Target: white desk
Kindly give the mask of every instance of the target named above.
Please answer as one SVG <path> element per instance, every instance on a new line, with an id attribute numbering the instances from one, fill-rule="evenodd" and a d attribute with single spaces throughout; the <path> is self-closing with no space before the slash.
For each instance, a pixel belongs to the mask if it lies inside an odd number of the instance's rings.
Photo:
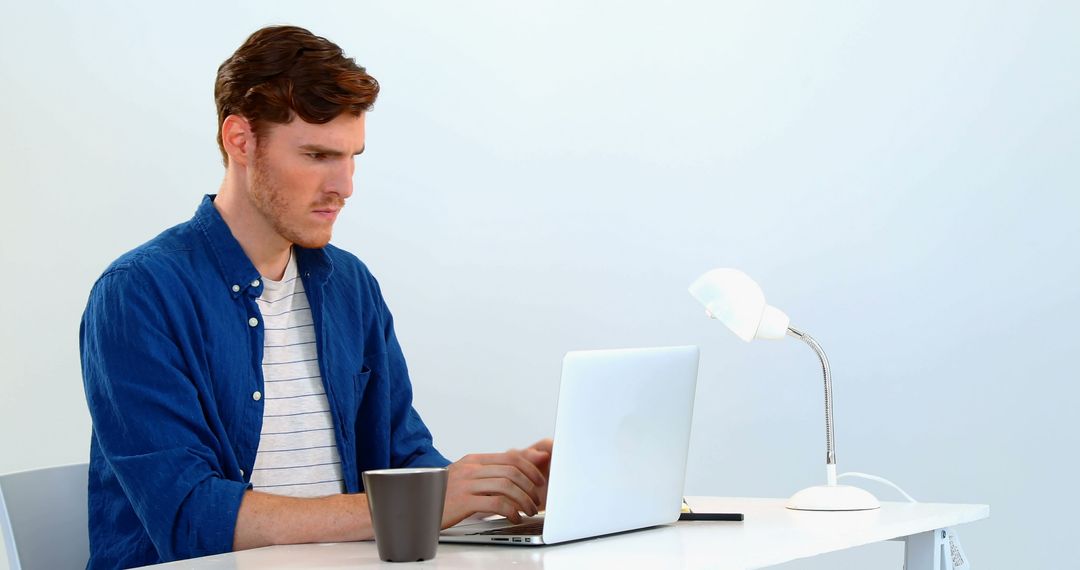
<path id="1" fill-rule="evenodd" d="M 744 512 L 745 522 L 680 522 L 669 526 L 553 546 L 537 547 L 441 544 L 435 559 L 419 563 L 381 563 L 373 542 L 298 545 L 269 547 L 154 566 L 154 568 L 227 570 L 360 568 L 379 565 L 399 569 L 417 566 L 445 569 L 508 568 L 534 569 L 621 568 L 702 568 L 735 569 L 758 568 L 877 542 L 896 539 L 905 540 L 906 570 L 941 570 L 941 534 L 938 530 L 989 517 L 989 506 L 979 505 L 885 502 L 879 510 L 849 513 L 803 512 L 786 510 L 784 499 L 688 497 L 692 509 L 703 512 Z"/>

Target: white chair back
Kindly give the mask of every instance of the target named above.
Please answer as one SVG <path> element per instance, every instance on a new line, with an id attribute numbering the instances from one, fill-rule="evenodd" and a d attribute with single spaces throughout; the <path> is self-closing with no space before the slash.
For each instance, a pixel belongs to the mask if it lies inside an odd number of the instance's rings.
<path id="1" fill-rule="evenodd" d="M 88 477 L 88 464 L 84 463 L 0 475 L 0 531 L 3 535 L 11 570 L 85 569 L 89 557 L 87 499 Z"/>

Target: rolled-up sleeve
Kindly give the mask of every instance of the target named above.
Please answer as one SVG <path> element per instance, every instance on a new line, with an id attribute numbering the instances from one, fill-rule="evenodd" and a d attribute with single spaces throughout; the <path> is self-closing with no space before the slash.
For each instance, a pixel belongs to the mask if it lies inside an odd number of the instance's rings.
<path id="1" fill-rule="evenodd" d="M 387 331 L 387 354 L 390 377 L 391 401 L 391 461 L 395 467 L 443 467 L 449 464 L 448 460 L 434 448 L 432 435 L 413 405 L 413 394 L 404 357 L 391 324 Z"/>
<path id="2" fill-rule="evenodd" d="M 162 560 L 168 561 L 231 551 L 239 506 L 248 484 L 225 477 L 219 453 L 227 444 L 209 425 L 206 410 L 215 405 L 203 379 L 195 378 L 192 365 L 200 356 L 199 350 L 182 339 L 168 310 L 170 302 L 141 269 L 129 267 L 108 271 L 94 286 L 82 321 L 80 343 L 84 384 L 96 445 Z"/>
<path id="3" fill-rule="evenodd" d="M 375 293 L 377 302 L 376 306 L 382 326 L 381 331 L 389 377 L 390 415 L 390 459 L 392 467 L 443 467 L 451 463 L 434 447 L 432 435 L 413 404 L 413 396 L 412 385 L 404 355 L 395 333 L 393 316 L 382 297 L 380 288 L 374 277 L 369 274 L 370 284 Z"/>

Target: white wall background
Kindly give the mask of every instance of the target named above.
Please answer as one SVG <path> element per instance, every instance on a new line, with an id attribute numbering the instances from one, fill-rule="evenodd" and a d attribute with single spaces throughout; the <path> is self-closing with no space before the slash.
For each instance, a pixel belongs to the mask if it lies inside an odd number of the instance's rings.
<path id="1" fill-rule="evenodd" d="M 561 355 L 569 349 L 692 343 L 704 348 L 687 486 L 689 494 L 784 496 L 823 479 L 821 385 L 813 353 L 796 341 L 744 344 L 701 313 L 685 286 L 714 265 L 741 267 L 762 284 L 770 301 L 824 344 L 834 367 L 840 468 L 887 475 L 923 501 L 991 503 L 992 519 L 959 529 L 979 570 L 1050 567 L 1074 558 L 1075 519 L 1067 506 L 1076 482 L 1077 319 L 1080 315 L 1080 173 L 1079 3 L 1065 1 L 580 3 L 414 2 L 269 3 L 5 2 L 0 10 L 0 189 L 3 193 L 0 296 L 0 473 L 87 459 L 90 428 L 80 381 L 76 330 L 90 286 L 108 261 L 192 214 L 200 197 L 221 183 L 211 86 L 217 66 L 257 27 L 292 22 L 335 40 L 384 85 L 356 176 L 358 190 L 338 225 L 335 242 L 363 257 L 382 281 L 411 364 L 418 405 L 447 455 L 525 445 L 551 430 Z M 786 566 L 792 568 L 901 568 L 900 544 L 885 544 Z M 882 499 L 899 499 L 887 488 L 871 487 Z"/>

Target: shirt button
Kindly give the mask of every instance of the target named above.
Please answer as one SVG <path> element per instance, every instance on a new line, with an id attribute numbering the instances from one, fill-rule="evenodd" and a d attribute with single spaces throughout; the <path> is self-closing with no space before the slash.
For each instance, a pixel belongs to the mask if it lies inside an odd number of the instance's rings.
<path id="1" fill-rule="evenodd" d="M 260 283 L 261 282 L 257 279 L 251 282 L 251 286 L 254 287 L 259 287 Z"/>
<path id="2" fill-rule="evenodd" d="M 259 391 L 255 391 L 252 395 L 253 400 L 257 401 L 261 400 L 262 396 L 261 392 Z"/>
<path id="3" fill-rule="evenodd" d="M 235 284 L 233 286 L 232 284 L 231 290 L 234 292 L 239 292 L 240 290 L 240 286 Z"/>
<path id="4" fill-rule="evenodd" d="M 241 469 L 240 472 L 241 476 L 244 477 L 245 475 L 245 471 Z"/>
<path id="5" fill-rule="evenodd" d="M 254 317 L 250 317 L 252 318 L 249 318 L 248 323 L 250 327 L 257 327 L 259 323 L 258 319 Z"/>

